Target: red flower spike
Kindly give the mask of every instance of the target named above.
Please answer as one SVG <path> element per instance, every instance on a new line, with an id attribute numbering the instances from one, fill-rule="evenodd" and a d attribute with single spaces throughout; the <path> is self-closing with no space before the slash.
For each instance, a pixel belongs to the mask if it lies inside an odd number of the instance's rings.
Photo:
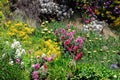
<path id="1" fill-rule="evenodd" d="M 78 46 L 74 46 L 73 49 L 76 53 L 78 49 Z"/>
<path id="2" fill-rule="evenodd" d="M 61 39 L 63 42 L 65 37 L 63 35 L 62 37 L 61 35 Z"/>
<path id="3" fill-rule="evenodd" d="M 83 54 L 81 51 L 80 53 L 75 56 L 74 59 L 74 60 L 78 61 L 80 58 L 81 60 L 81 58 Z"/>
<path id="4" fill-rule="evenodd" d="M 69 38 L 68 40 L 64 41 L 64 46 L 67 46 L 70 42 Z"/>
<path id="5" fill-rule="evenodd" d="M 45 62 L 44 65 L 43 65 L 46 70 L 48 68 Z"/>

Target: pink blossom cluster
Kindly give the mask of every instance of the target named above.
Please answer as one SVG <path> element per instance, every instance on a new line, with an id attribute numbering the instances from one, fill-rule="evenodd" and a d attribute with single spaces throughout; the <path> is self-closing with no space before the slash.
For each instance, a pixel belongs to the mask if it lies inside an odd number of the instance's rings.
<path id="1" fill-rule="evenodd" d="M 42 77 L 38 76 L 41 75 L 46 75 L 48 71 L 48 67 L 46 63 L 50 62 L 54 60 L 54 56 L 47 57 L 44 53 L 41 58 L 42 63 L 41 61 L 41 63 L 38 62 L 34 64 L 32 64 L 32 69 L 31 78 L 34 80 L 41 80 Z M 40 61 L 40 58 L 36 58 L 39 59 Z"/>
<path id="2" fill-rule="evenodd" d="M 35 63 L 37 64 L 33 64 L 32 67 L 33 70 L 31 74 L 33 80 L 39 80 L 40 79 L 39 75 L 40 75 L 39 71 L 41 70 L 41 72 L 45 74 L 46 72 L 47 74 L 48 68 L 46 64 L 45 62 L 41 67 L 39 63 Z"/>
<path id="3" fill-rule="evenodd" d="M 79 36 L 76 38 L 75 37 L 76 31 L 75 30 L 69 31 L 70 27 L 70 23 L 69 25 L 68 23 L 67 28 L 63 28 L 57 29 L 55 31 L 55 37 L 56 35 L 57 39 L 60 39 L 57 41 L 61 41 L 63 45 L 62 45 L 66 52 L 67 50 L 69 53 L 74 55 L 75 56 L 74 59 L 77 60 L 81 58 L 82 57 L 82 53 L 81 50 L 83 46 L 84 40 L 85 39 Z"/>

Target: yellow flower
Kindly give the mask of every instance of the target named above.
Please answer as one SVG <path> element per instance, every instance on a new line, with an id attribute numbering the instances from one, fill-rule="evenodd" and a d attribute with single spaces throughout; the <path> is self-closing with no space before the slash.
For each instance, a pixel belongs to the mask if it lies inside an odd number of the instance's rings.
<path id="1" fill-rule="evenodd" d="M 50 21 L 55 22 L 55 20 L 53 19 Z"/>
<path id="2" fill-rule="evenodd" d="M 42 22 L 42 25 L 46 24 L 44 23 L 46 22 Z"/>
<path id="3" fill-rule="evenodd" d="M 26 33 L 31 33 L 31 32 L 30 28 L 26 27 L 24 29 Z"/>
<path id="4" fill-rule="evenodd" d="M 7 24 L 10 25 L 11 25 L 12 21 L 9 20 Z"/>
<path id="5" fill-rule="evenodd" d="M 51 51 L 50 50 L 47 52 L 47 56 L 50 56 L 51 55 Z"/>
<path id="6" fill-rule="evenodd" d="M 9 28 L 8 27 L 10 26 L 6 23 L 5 22 L 5 27 Z"/>
<path id="7" fill-rule="evenodd" d="M 26 27 L 28 27 L 28 25 L 26 24 L 23 25 Z"/>
<path id="8" fill-rule="evenodd" d="M 56 50 L 60 51 L 60 47 L 57 47 Z"/>
<path id="9" fill-rule="evenodd" d="M 103 49 L 100 49 L 100 51 L 103 51 Z"/>
<path id="10" fill-rule="evenodd" d="M 98 16 L 100 13 L 96 8 L 95 12 Z"/>
<path id="11" fill-rule="evenodd" d="M 106 14 L 110 14 L 111 12 L 110 11 L 106 11 Z"/>
<path id="12" fill-rule="evenodd" d="M 16 27 L 20 27 L 24 25 L 20 22 L 20 23 L 15 24 Z"/>
<path id="13" fill-rule="evenodd" d="M 46 33 L 42 31 L 41 33 L 43 34 Z"/>
<path id="14" fill-rule="evenodd" d="M 10 29 L 13 33 L 17 33 L 17 30 L 13 28 L 10 28 Z"/>
<path id="15" fill-rule="evenodd" d="M 27 36 L 26 34 L 23 38 L 23 40 L 25 40 L 29 38 L 28 34 Z"/>
<path id="16" fill-rule="evenodd" d="M 8 35 L 10 36 L 14 36 L 15 34 L 11 32 L 7 32 Z"/>
<path id="17" fill-rule="evenodd" d="M 45 23 L 48 23 L 48 21 L 45 21 Z"/>
<path id="18" fill-rule="evenodd" d="M 111 15 L 111 19 L 114 20 L 116 18 L 112 16 Z"/>
<path id="19" fill-rule="evenodd" d="M 26 33 L 22 31 L 19 31 L 18 34 L 18 36 L 22 37 L 26 35 Z"/>
<path id="20" fill-rule="evenodd" d="M 68 32 L 72 31 L 70 30 L 72 29 L 68 29 Z"/>
<path id="21" fill-rule="evenodd" d="M 42 29 L 45 31 L 48 31 L 48 29 L 46 28 Z"/>
<path id="22" fill-rule="evenodd" d="M 42 23 L 41 27 L 45 27 Z"/>
<path id="23" fill-rule="evenodd" d="M 104 14 L 102 12 L 101 16 L 104 17 Z"/>
<path id="24" fill-rule="evenodd" d="M 35 29 L 31 28 L 31 32 L 34 32 L 34 30 Z"/>
<path id="25" fill-rule="evenodd" d="M 51 32 L 52 31 L 48 31 L 49 35 Z"/>
<path id="26" fill-rule="evenodd" d="M 46 52 L 46 48 L 42 48 L 44 49 L 41 51 Z"/>
<path id="27" fill-rule="evenodd" d="M 35 52 L 35 56 L 42 56 L 42 52 L 39 50 Z"/>
<path id="28" fill-rule="evenodd" d="M 92 42 L 92 40 L 89 40 L 89 42 Z"/>
<path id="29" fill-rule="evenodd" d="M 52 41 L 50 38 L 47 42 L 51 43 Z"/>
<path id="30" fill-rule="evenodd" d="M 96 53 L 98 51 L 95 50 L 92 52 Z"/>
<path id="31" fill-rule="evenodd" d="M 102 39 L 103 38 L 99 38 L 100 42 Z"/>

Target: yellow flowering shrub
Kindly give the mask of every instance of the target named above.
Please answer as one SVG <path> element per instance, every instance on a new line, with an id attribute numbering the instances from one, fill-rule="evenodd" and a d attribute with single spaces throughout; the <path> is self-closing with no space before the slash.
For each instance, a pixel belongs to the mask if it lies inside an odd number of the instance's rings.
<path id="1" fill-rule="evenodd" d="M 30 28 L 28 25 L 21 22 L 15 22 L 9 21 L 5 23 L 5 26 L 6 32 L 8 36 L 20 39 L 25 40 L 29 38 L 30 37 L 28 36 L 34 32 L 34 28 Z"/>
<path id="2" fill-rule="evenodd" d="M 41 44 L 41 49 L 40 49 L 36 51 L 35 52 L 35 56 L 42 56 L 44 53 L 47 57 L 54 56 L 57 58 L 60 57 L 60 48 L 57 42 L 55 42 L 50 39 L 49 40 L 41 42 L 42 43 L 44 44 Z"/>
<path id="3" fill-rule="evenodd" d="M 110 27 L 115 28 L 120 27 L 120 14 L 119 16 L 120 12 L 120 1 L 118 0 L 104 0 L 99 2 L 99 6 L 100 7 L 96 8 L 95 13 L 100 20 L 104 20 L 105 21 L 109 24 L 110 24 Z"/>
<path id="4" fill-rule="evenodd" d="M 10 9 L 9 0 L 0 0 L 0 11 L 1 11 L 6 15 L 10 15 Z"/>
<path id="5" fill-rule="evenodd" d="M 119 26 L 120 28 L 120 16 L 115 20 L 114 21 L 111 25 L 112 26 Z"/>

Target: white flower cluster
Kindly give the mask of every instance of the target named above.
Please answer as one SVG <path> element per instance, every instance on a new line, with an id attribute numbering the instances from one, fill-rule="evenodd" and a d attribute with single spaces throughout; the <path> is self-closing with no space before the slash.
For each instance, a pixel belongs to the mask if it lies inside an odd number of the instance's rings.
<path id="1" fill-rule="evenodd" d="M 41 13 L 44 14 L 56 14 L 58 18 L 62 19 L 63 18 L 67 16 L 70 17 L 71 14 L 72 16 L 73 12 L 71 8 L 67 11 L 67 6 L 65 5 L 61 5 L 57 4 L 54 2 L 52 1 L 54 0 L 40 0 L 41 8 Z"/>
<path id="2" fill-rule="evenodd" d="M 90 24 L 87 24 L 83 25 L 83 31 L 86 32 L 91 30 L 97 32 L 97 33 L 101 33 L 103 29 L 106 25 L 105 22 L 96 20 L 92 21 L 91 20 Z"/>
<path id="3" fill-rule="evenodd" d="M 15 55 L 16 59 L 17 58 L 21 57 L 21 55 L 26 53 L 24 49 L 22 49 L 20 42 L 15 40 L 14 38 L 14 41 L 11 46 L 11 48 L 16 50 Z"/>

